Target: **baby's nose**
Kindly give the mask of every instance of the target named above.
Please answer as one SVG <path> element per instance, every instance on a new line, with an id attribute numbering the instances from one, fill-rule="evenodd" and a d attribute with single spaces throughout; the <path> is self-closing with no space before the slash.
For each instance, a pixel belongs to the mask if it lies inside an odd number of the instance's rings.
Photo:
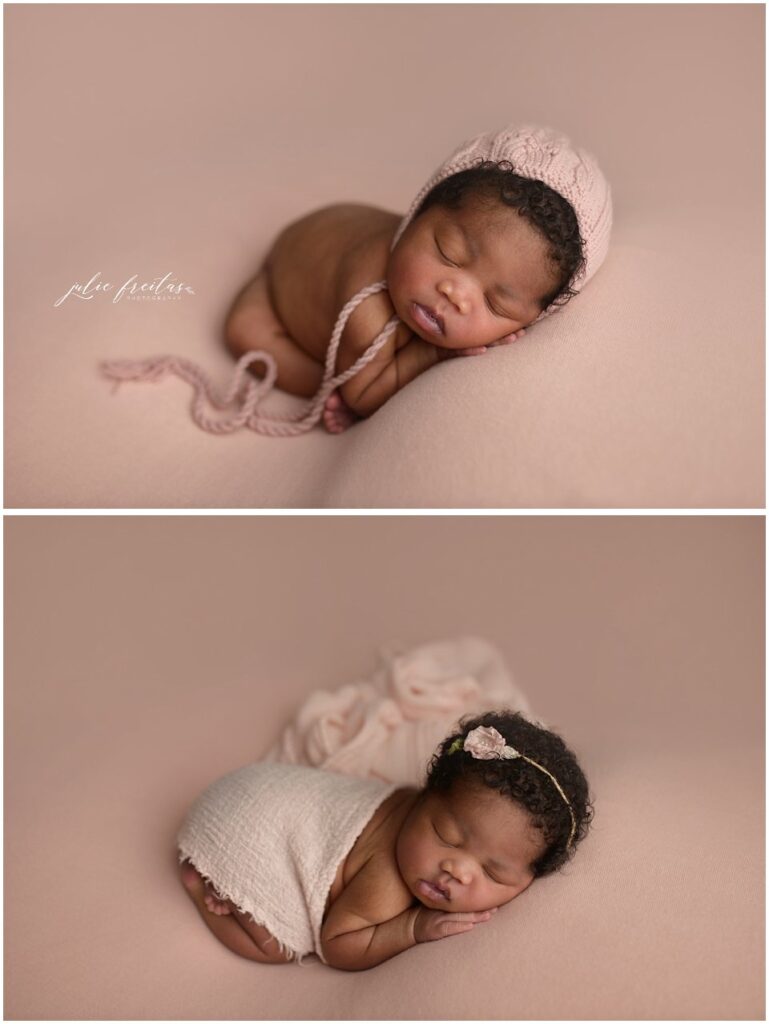
<path id="1" fill-rule="evenodd" d="M 464 314 L 469 311 L 469 303 L 467 299 L 450 281 L 445 281 L 439 288 L 448 299 L 458 308 L 460 312 Z"/>
<path id="2" fill-rule="evenodd" d="M 445 871 L 462 884 L 467 885 L 472 879 L 472 874 L 468 867 L 458 862 L 446 860 L 441 865 L 441 870 Z"/>

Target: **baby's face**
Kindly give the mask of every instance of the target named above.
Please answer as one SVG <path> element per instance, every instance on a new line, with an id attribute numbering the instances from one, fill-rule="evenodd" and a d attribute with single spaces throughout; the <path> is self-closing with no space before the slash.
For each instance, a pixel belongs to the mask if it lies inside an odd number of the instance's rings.
<path id="1" fill-rule="evenodd" d="M 410 224 L 398 242 L 388 261 L 387 280 L 390 296 L 398 316 L 422 339 L 448 349 L 483 346 L 502 340 L 533 322 L 542 310 L 542 300 L 556 284 L 556 274 L 547 256 L 548 242 L 516 211 L 503 205 L 486 203 L 474 198 L 455 211 L 434 205 Z"/>
<path id="2" fill-rule="evenodd" d="M 417 801 L 405 820 L 397 839 L 396 854 L 399 870 L 409 890 L 426 907 L 448 911 L 480 911 L 505 904 L 526 889 L 534 878 L 529 866 L 545 849 L 541 833 L 533 827 L 529 813 L 500 794 L 482 785 L 456 785 L 447 793 L 429 793 Z"/>

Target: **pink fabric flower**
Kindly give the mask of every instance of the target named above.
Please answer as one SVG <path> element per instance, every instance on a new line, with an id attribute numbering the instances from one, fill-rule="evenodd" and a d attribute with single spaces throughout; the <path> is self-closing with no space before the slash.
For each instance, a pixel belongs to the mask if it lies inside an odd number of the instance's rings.
<path id="1" fill-rule="evenodd" d="M 477 727 L 469 733 L 464 741 L 463 749 L 478 759 L 488 759 L 511 758 L 520 756 L 515 749 L 506 745 L 505 739 L 494 727 Z"/>

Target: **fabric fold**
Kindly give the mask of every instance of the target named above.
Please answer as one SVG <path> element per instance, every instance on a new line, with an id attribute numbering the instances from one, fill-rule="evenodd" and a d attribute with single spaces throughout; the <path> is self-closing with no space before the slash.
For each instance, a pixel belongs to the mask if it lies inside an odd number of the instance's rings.
<path id="1" fill-rule="evenodd" d="M 535 721 L 527 698 L 513 682 L 499 651 L 484 639 L 469 636 L 426 644 L 410 650 L 382 652 L 382 662 L 369 678 L 331 690 L 315 691 L 303 704 L 263 760 L 288 764 L 302 764 L 365 778 L 373 778 L 402 785 L 422 786 L 427 765 L 437 746 L 464 715 L 505 707 Z"/>

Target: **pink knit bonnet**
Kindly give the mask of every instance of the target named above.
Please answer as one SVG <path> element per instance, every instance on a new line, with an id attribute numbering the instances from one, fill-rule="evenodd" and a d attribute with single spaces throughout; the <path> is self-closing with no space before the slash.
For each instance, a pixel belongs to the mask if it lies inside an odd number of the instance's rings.
<path id="1" fill-rule="evenodd" d="M 437 170 L 419 192 L 395 234 L 390 250 L 395 246 L 428 193 L 440 182 L 458 172 L 469 169 L 481 160 L 509 161 L 517 175 L 541 181 L 564 197 L 573 206 L 584 245 L 585 267 L 570 285 L 574 291 L 580 291 L 601 265 L 607 253 L 612 222 L 612 203 L 610 187 L 593 156 L 583 149 L 573 147 L 569 138 L 551 128 L 524 125 L 506 127 L 499 131 L 485 133 L 461 144 Z M 552 304 L 541 313 L 536 322 L 556 311 L 560 306 Z"/>

